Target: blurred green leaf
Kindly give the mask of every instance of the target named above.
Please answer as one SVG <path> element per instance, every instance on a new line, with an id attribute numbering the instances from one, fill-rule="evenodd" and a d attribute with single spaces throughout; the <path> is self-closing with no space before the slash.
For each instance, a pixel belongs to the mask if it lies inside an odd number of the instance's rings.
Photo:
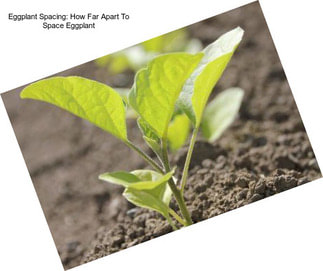
<path id="1" fill-rule="evenodd" d="M 142 43 L 141 44 L 145 50 L 149 52 L 164 53 L 170 52 L 183 51 L 184 48 L 187 42 L 187 31 L 183 28 L 182 28 L 154 38 L 146 41 Z"/>
<path id="2" fill-rule="evenodd" d="M 126 55 L 125 56 L 122 52 L 118 52 L 118 53 L 113 54 L 109 62 L 109 66 L 108 68 L 110 72 L 114 74 L 118 74 L 123 72 L 127 69 L 129 68 L 130 64 L 128 59 Z"/>
<path id="3" fill-rule="evenodd" d="M 201 125 L 203 136 L 210 141 L 215 141 L 228 127 L 234 120 L 239 110 L 241 103 L 243 99 L 244 91 L 239 88 L 231 88 L 222 92 L 215 97 L 206 107 L 203 117 Z"/>
<path id="4" fill-rule="evenodd" d="M 125 107 L 122 99 L 118 93 L 110 87 L 102 83 L 84 78 L 71 76 L 72 77 L 56 77 L 45 79 L 29 85 L 20 94 L 21 98 L 28 98 L 47 102 L 64 109 L 80 117 L 89 121 L 104 130 L 112 134 L 123 141 L 127 141 L 127 134 L 125 116 Z"/>
<path id="5" fill-rule="evenodd" d="M 104 67 L 108 64 L 111 59 L 112 55 L 105 55 L 105 56 L 95 59 L 95 63 L 100 67 Z"/>
<path id="6" fill-rule="evenodd" d="M 199 127 L 204 109 L 212 89 L 220 78 L 223 72 L 230 60 L 235 50 L 241 41 L 244 32 L 239 26 L 223 35 L 213 43 L 208 46 L 203 50 L 204 56 L 194 71 L 185 83 L 179 98 L 178 104 L 187 115 L 193 123 L 195 127 Z"/>

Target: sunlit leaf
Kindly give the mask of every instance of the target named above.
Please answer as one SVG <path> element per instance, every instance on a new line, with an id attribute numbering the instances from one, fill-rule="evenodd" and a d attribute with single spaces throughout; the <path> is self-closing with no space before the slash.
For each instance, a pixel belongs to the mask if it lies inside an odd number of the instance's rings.
<path id="1" fill-rule="evenodd" d="M 241 41 L 244 32 L 239 26 L 223 35 L 213 43 L 208 46 L 203 50 L 204 56 L 194 71 L 185 83 L 185 84 L 179 98 L 178 104 L 187 115 L 193 123 L 195 127 L 199 127 L 204 109 L 212 89 L 220 78 L 223 72 L 230 60 L 235 50 Z"/>
<path id="2" fill-rule="evenodd" d="M 174 170 L 169 172 L 164 175 L 161 174 L 157 172 L 150 170 L 136 170 L 131 172 L 134 175 L 138 177 L 141 181 L 141 182 L 132 183 L 132 184 L 127 187 L 129 187 L 140 190 L 153 190 L 160 186 L 160 184 L 166 184 L 167 181 L 171 178 L 174 173 Z M 164 191 L 162 188 L 157 195 L 155 195 L 162 198 L 161 192 L 162 194 Z"/>
<path id="3" fill-rule="evenodd" d="M 56 77 L 45 79 L 29 85 L 20 94 L 21 98 L 27 98 L 44 101 L 53 104 L 89 121 L 104 130 L 125 141 L 127 140 L 127 134 L 125 118 L 125 108 L 124 103 L 119 94 L 110 87 L 104 84 L 95 81 L 80 77 L 70 76 L 72 77 Z"/>
<path id="4" fill-rule="evenodd" d="M 168 126 L 173 114 L 175 108 L 175 104 L 185 82 L 197 65 L 203 55 L 201 54 L 193 55 L 185 53 L 174 53 L 172 54 L 162 55 L 155 58 L 149 63 L 147 68 L 141 69 L 136 75 L 134 85 L 129 96 L 129 103 L 137 112 L 143 120 L 149 124 L 149 125 L 160 138 L 166 137 Z"/>

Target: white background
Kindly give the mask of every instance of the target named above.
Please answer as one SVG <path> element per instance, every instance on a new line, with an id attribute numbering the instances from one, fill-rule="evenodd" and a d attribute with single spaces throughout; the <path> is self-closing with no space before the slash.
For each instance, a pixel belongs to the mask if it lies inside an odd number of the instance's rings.
<path id="1" fill-rule="evenodd" d="M 323 202 L 323 179 L 316 181 L 189 227 L 76 268 L 74 270 L 222 270 L 323 270 L 322 252 L 323 242 L 323 220 L 322 216 Z M 1 2 L 1 70 L 0 91 L 3 92 L 144 40 L 234 8 L 251 1 L 234 0 L 188 1 L 183 2 L 171 0 L 155 1 L 109 1 L 77 1 L 13 1 Z M 3 105 L 0 101 L 0 270 L 63 270 L 59 257 Z M 323 112 L 322 65 L 323 61 L 322 38 L 322 9 L 320 0 L 297 1 L 293 0 L 276 1 L 272 0 L 262 0 L 260 2 L 311 142 L 321 168 L 323 168 L 323 135 L 322 120 Z M 7 20 L 8 13 L 57 12 L 76 12 L 84 13 L 97 11 L 110 13 L 127 12 L 132 17 L 129 22 L 100 24 L 96 31 L 80 32 L 63 31 L 49 32 L 42 29 L 39 22 L 25 23 L 14 23 Z"/>

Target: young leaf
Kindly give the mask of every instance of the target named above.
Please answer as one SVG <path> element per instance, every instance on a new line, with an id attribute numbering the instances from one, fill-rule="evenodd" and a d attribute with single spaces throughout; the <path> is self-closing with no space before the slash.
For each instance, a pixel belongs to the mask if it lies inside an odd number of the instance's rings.
<path id="1" fill-rule="evenodd" d="M 143 138 L 147 144 L 156 154 L 156 155 L 161 156 L 161 152 L 162 152 L 160 144 L 160 140 L 156 134 L 152 129 L 142 118 L 138 118 L 137 121 L 138 126 L 143 135 Z"/>
<path id="2" fill-rule="evenodd" d="M 129 201 L 138 206 L 146 208 L 160 212 L 163 216 L 168 217 L 168 207 L 171 197 L 171 191 L 167 183 L 168 180 L 173 176 L 174 170 L 168 173 L 163 176 L 156 172 L 148 170 L 138 170 L 131 173 L 135 174 L 144 181 L 143 182 L 134 184 L 125 189 L 123 194 Z"/>
<path id="3" fill-rule="evenodd" d="M 143 137 L 143 138 L 149 147 L 154 151 L 157 156 L 161 157 L 162 153 L 162 150 L 160 144 L 156 141 L 148 137 L 144 136 Z"/>
<path id="4" fill-rule="evenodd" d="M 165 183 L 165 185 L 164 186 L 156 185 L 154 187 L 156 195 L 168 206 L 171 199 L 172 193 L 172 192 L 169 186 L 166 182 L 167 181 L 172 177 L 176 184 L 177 181 L 175 177 L 173 177 L 173 176 L 175 169 L 173 169 L 173 170 L 164 175 L 161 174 L 157 172 L 150 170 L 136 170 L 131 172 L 136 175 L 139 178 L 144 181 L 152 181 L 156 184 L 157 183 Z M 136 186 L 132 186 L 133 189 Z"/>
<path id="5" fill-rule="evenodd" d="M 159 143 L 160 140 L 156 133 L 155 133 L 149 125 L 149 124 L 145 122 L 142 118 L 138 118 L 137 121 L 138 126 L 140 129 L 140 130 L 144 136 L 153 140 Z"/>
<path id="6" fill-rule="evenodd" d="M 164 175 L 161 174 L 151 170 L 137 170 L 130 172 L 134 175 L 140 179 L 141 179 L 141 182 L 137 182 L 133 183 L 128 186 L 129 187 L 140 190 L 151 190 L 156 188 L 160 186 L 160 184 L 166 184 L 167 181 L 171 178 L 174 173 L 174 170 L 173 170 L 169 172 Z M 160 192 L 164 192 L 162 188 Z"/>
<path id="7" fill-rule="evenodd" d="M 165 217 L 169 217 L 168 211 L 168 207 L 163 201 L 152 194 L 150 190 L 139 190 L 130 188 L 126 188 L 124 192 L 123 191 L 123 196 L 129 201 L 135 205 L 141 207 L 150 209 L 156 211 L 160 213 Z"/>
<path id="8" fill-rule="evenodd" d="M 159 138 L 166 137 L 167 129 L 174 111 L 176 101 L 182 89 L 185 82 L 199 62 L 203 55 L 201 54 L 193 55 L 186 53 L 171 53 L 173 54 L 162 55 L 155 58 L 149 63 L 147 68 L 141 69 L 136 75 L 134 85 L 129 96 L 129 103 L 137 112 L 141 117 L 155 132 Z"/>
<path id="9" fill-rule="evenodd" d="M 115 184 L 117 184 L 127 187 L 134 183 L 138 183 L 143 181 L 140 179 L 135 175 L 134 174 L 122 171 L 117 171 L 119 172 L 105 173 L 99 175 L 99 179 L 105 181 Z"/>
<path id="10" fill-rule="evenodd" d="M 29 85 L 20 94 L 21 98 L 28 98 L 47 102 L 53 104 L 89 121 L 104 130 L 112 134 L 123 141 L 127 141 L 127 134 L 125 118 L 125 107 L 122 99 L 119 94 L 107 85 L 91 80 L 79 77 L 70 76 L 72 77 L 56 77 L 45 79 Z"/>
<path id="11" fill-rule="evenodd" d="M 190 129 L 190 121 L 186 115 L 187 114 L 179 114 L 181 115 L 176 115 L 169 125 L 168 130 L 168 134 L 167 136 L 169 144 L 171 150 L 174 151 L 178 150 L 186 142 Z"/>
<path id="12" fill-rule="evenodd" d="M 178 105 L 188 116 L 193 123 L 195 127 L 199 127 L 204 109 L 206 103 L 213 88 L 221 76 L 224 70 L 241 40 L 244 32 L 239 26 L 223 35 L 213 43 L 208 46 L 203 50 L 204 56 L 194 71 L 185 83 L 182 91 L 179 97 Z"/>
<path id="13" fill-rule="evenodd" d="M 166 190 L 167 185 L 167 181 L 173 176 L 175 168 L 173 170 L 163 175 L 157 172 L 150 170 L 135 170 L 130 173 L 122 171 L 115 172 L 109 173 L 104 173 L 99 176 L 99 179 L 105 181 L 115 184 L 123 185 L 126 188 L 131 188 L 139 190 L 153 190 L 154 195 L 162 200 L 164 198 L 164 194 Z M 168 202 L 168 197 L 166 197 L 166 198 Z"/>
<path id="14" fill-rule="evenodd" d="M 235 117 L 238 112 L 243 98 L 244 92 L 241 88 L 231 88 L 224 91 L 219 94 L 208 104 L 206 108 L 203 116 L 201 125 L 203 136 L 211 142 L 217 139 L 229 125 L 233 122 Z"/>
<path id="15" fill-rule="evenodd" d="M 171 192 L 168 186 L 167 181 L 171 178 L 175 171 L 173 170 L 164 175 L 154 171 L 150 170 L 135 170 L 130 173 L 124 172 L 120 172 L 106 173 L 99 175 L 99 179 L 124 186 L 126 188 L 123 194 L 129 201 L 138 206 L 151 209 L 159 212 L 166 217 L 168 216 L 168 207 L 171 196 Z"/>

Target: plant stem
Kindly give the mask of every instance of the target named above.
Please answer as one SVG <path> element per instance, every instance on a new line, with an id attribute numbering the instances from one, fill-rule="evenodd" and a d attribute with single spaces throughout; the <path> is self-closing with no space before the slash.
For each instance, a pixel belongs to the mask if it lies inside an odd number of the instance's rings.
<path id="1" fill-rule="evenodd" d="M 164 174 L 164 170 L 150 157 L 144 152 L 136 146 L 131 142 L 129 141 L 125 141 L 125 144 L 135 151 L 147 162 L 156 170 L 161 173 Z"/>
<path id="2" fill-rule="evenodd" d="M 166 216 L 168 217 L 165 217 L 168 222 L 171 226 L 174 231 L 177 230 L 178 230 L 178 229 L 173 222 L 171 218 L 172 217 Z"/>
<path id="3" fill-rule="evenodd" d="M 188 172 L 192 155 L 198 131 L 199 128 L 197 127 L 195 128 L 194 128 L 190 142 L 190 143 L 184 166 L 183 173 L 181 181 L 181 186 L 180 190 L 182 195 L 183 195 L 185 186 L 187 181 Z"/>
<path id="4" fill-rule="evenodd" d="M 169 172 L 171 170 L 170 168 L 168 156 L 167 145 L 167 139 L 162 139 L 161 141 L 162 157 L 161 156 L 162 161 L 165 171 L 165 172 Z"/>
<path id="5" fill-rule="evenodd" d="M 186 220 L 185 222 L 173 209 L 169 208 L 169 212 L 178 222 L 184 226 L 187 226 Z"/>
<path id="6" fill-rule="evenodd" d="M 150 157 L 140 149 L 131 142 L 130 141 L 126 141 L 125 144 L 135 151 L 147 162 L 155 169 L 159 172 L 163 174 L 165 173 L 163 169 Z M 172 226 L 173 230 L 177 230 L 178 229 L 174 224 L 169 216 L 167 217 L 165 217 L 169 224 Z M 168 159 L 167 150 L 167 145 L 166 148 L 166 152 L 167 158 L 165 162 L 167 161 L 166 166 L 164 163 L 165 170 L 168 168 L 167 172 L 171 171 L 170 170 Z M 179 192 L 174 183 L 172 179 L 170 179 L 174 185 L 177 192 Z M 174 192 L 172 188 L 173 194 Z M 170 187 L 172 187 L 171 184 Z M 164 162 L 164 160 L 162 161 Z"/>
<path id="7" fill-rule="evenodd" d="M 168 183 L 173 193 L 181 212 L 183 216 L 186 221 L 186 225 L 190 225 L 194 223 L 193 222 L 191 218 L 188 210 L 184 201 L 183 195 L 182 194 L 175 184 L 173 179 L 172 178 L 168 180 Z M 162 154 L 163 164 L 166 172 L 170 172 L 170 167 L 168 159 L 167 144 L 167 139 L 162 139 L 161 143 L 162 147 Z"/>

